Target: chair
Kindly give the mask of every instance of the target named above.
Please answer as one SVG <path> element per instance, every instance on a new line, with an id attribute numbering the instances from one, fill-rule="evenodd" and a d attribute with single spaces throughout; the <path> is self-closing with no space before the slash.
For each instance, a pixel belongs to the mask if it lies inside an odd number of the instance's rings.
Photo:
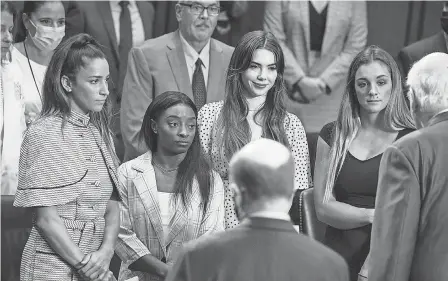
<path id="1" fill-rule="evenodd" d="M 1 264 L 1 279 L 11 281 L 19 279 L 21 256 L 32 227 L 32 214 L 30 209 L 22 208 L 17 208 L 13 206 L 14 196 L 12 195 L 1 195 L 1 257 L 2 255 Z"/>
<path id="2" fill-rule="evenodd" d="M 317 217 L 314 203 L 314 199 L 313 188 L 308 189 L 304 190 L 299 194 L 299 212 L 300 216 L 299 219 L 299 224 L 301 232 L 308 236 L 322 243 L 324 240 L 326 228 L 326 224 L 322 223 Z"/>

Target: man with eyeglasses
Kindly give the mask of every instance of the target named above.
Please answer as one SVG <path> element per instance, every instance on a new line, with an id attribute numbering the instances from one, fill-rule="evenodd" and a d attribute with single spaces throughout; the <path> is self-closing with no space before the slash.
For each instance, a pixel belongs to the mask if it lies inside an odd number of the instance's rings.
<path id="1" fill-rule="evenodd" d="M 179 1 L 175 7 L 176 17 L 179 23 L 179 27 L 177 31 L 146 41 L 143 45 L 132 49 L 129 56 L 128 67 L 123 88 L 121 116 L 121 126 L 125 149 L 124 161 L 128 161 L 146 152 L 147 148 L 144 143 L 140 141 L 139 136 L 143 117 L 148 106 L 154 97 L 166 91 L 179 91 L 188 95 L 195 103 L 199 109 L 206 103 L 223 100 L 224 96 L 226 75 L 225 74 L 234 48 L 210 38 L 217 24 L 217 17 L 220 11 L 219 1 Z"/>

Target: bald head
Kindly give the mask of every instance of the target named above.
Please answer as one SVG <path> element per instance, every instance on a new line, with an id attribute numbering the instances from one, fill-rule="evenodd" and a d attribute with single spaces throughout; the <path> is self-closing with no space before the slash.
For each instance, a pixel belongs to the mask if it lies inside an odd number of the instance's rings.
<path id="1" fill-rule="evenodd" d="M 294 164 L 292 156 L 288 148 L 278 142 L 268 139 L 260 139 L 249 143 L 245 146 L 233 156 L 230 162 L 230 179 L 237 185 L 239 189 L 244 189 L 248 196 L 252 200 L 282 198 L 288 199 L 292 196 L 294 188 Z"/>
<path id="2" fill-rule="evenodd" d="M 412 90 L 413 96 L 410 97 L 411 101 L 414 99 L 414 107 L 420 112 L 435 114 L 443 110 L 448 108 L 448 54 L 436 52 L 438 53 L 432 53 L 424 57 L 413 65 L 408 74 L 407 83 Z"/>

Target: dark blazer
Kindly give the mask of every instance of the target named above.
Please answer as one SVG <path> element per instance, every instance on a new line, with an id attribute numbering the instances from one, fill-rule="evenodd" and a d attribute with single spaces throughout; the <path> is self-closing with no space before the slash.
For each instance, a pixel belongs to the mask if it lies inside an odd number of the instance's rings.
<path id="1" fill-rule="evenodd" d="M 72 1 L 73 5 L 72 11 L 68 11 L 68 15 L 66 21 L 66 37 L 81 33 L 87 33 L 94 37 L 104 47 L 103 50 L 109 63 L 110 69 L 110 79 L 112 82 L 109 89 L 114 99 L 120 101 L 122 85 L 126 71 L 126 65 L 120 64 L 119 52 L 112 14 L 109 1 Z M 145 40 L 152 38 L 154 23 L 154 8 L 151 2 L 145 1 L 136 1 L 142 21 L 145 35 Z M 73 13 L 75 16 L 69 16 Z"/>
<path id="2" fill-rule="evenodd" d="M 179 31 L 176 31 L 147 41 L 141 46 L 131 50 L 129 57 L 127 74 L 124 81 L 121 116 L 121 127 L 125 148 L 125 161 L 133 159 L 147 151 L 146 146 L 138 138 L 143 118 L 147 108 L 154 97 L 166 91 L 179 91 L 187 95 L 193 100 L 193 93 Z M 223 100 L 225 91 L 226 71 L 234 48 L 211 38 L 210 47 L 210 59 L 206 103 Z"/>
<path id="3" fill-rule="evenodd" d="M 383 155 L 381 161 L 375 215 L 373 224 L 369 268 L 369 281 L 426 281 L 447 280 L 448 257 L 447 259 L 448 240 L 448 111 L 434 117 L 431 121 L 429 126 L 406 135 L 387 149 Z"/>
<path id="4" fill-rule="evenodd" d="M 211 236 L 205 236 L 185 246 L 185 250 L 167 276 L 166 281 L 204 281 L 208 280 L 219 281 L 271 281 L 275 280 L 282 281 L 348 281 L 348 268 L 342 257 L 323 245 L 297 232 L 291 222 L 282 220 L 265 218 L 253 218 L 244 221 L 236 228 Z"/>
<path id="5" fill-rule="evenodd" d="M 444 35 L 442 31 L 432 36 L 416 42 L 402 49 L 399 53 L 397 59 L 397 63 L 400 69 L 403 79 L 406 79 L 409 71 L 413 64 L 425 56 L 431 53 L 435 52 L 439 52 L 448 53 Z"/>
<path id="6" fill-rule="evenodd" d="M 81 33 L 87 33 L 94 37 L 103 47 L 102 49 L 109 63 L 110 75 L 109 91 L 113 110 L 112 118 L 110 127 L 113 133 L 116 152 L 121 160 L 124 156 L 124 150 L 120 127 L 120 105 L 122 93 L 123 81 L 126 74 L 127 65 L 124 63 L 120 63 L 119 50 L 109 1 L 70 1 L 67 12 L 66 21 L 66 38 Z M 153 4 L 148 1 L 134 1 L 136 2 L 143 25 L 145 41 L 153 37 L 154 19 L 154 9 Z"/>

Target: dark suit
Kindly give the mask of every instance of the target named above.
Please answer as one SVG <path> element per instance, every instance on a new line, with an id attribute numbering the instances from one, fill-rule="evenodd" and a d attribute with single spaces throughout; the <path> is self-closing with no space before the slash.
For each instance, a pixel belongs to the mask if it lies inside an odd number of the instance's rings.
<path id="1" fill-rule="evenodd" d="M 435 52 L 439 52 L 448 53 L 445 38 L 442 31 L 432 36 L 416 42 L 402 49 L 399 53 L 397 59 L 397 63 L 400 69 L 403 79 L 406 79 L 409 71 L 413 64 L 425 56 L 431 53 Z"/>
<path id="2" fill-rule="evenodd" d="M 381 160 L 375 216 L 373 223 L 368 281 L 428 281 L 447 280 L 448 254 L 448 113 L 441 113 L 432 119 L 429 126 L 404 136 L 385 151 Z"/>
<path id="3" fill-rule="evenodd" d="M 125 161 L 133 159 L 147 151 L 146 147 L 138 138 L 143 118 L 148 106 L 154 97 L 167 91 L 179 91 L 187 95 L 193 100 L 193 93 L 179 31 L 176 31 L 147 41 L 141 46 L 131 50 L 129 57 L 127 74 L 124 81 L 121 116 L 121 126 L 125 148 Z M 234 48 L 211 38 L 210 47 L 210 59 L 206 103 L 223 100 L 225 92 L 226 71 Z"/>
<path id="4" fill-rule="evenodd" d="M 289 221 L 265 218 L 251 218 L 233 229 L 211 236 L 205 236 L 187 245 L 174 266 L 167 276 L 166 281 L 203 281 L 207 280 L 220 281 L 331 281 L 348 281 L 348 268 L 342 257 L 319 243 L 298 233 Z"/>
<path id="5" fill-rule="evenodd" d="M 119 49 L 110 5 L 109 1 L 72 1 L 74 7 L 67 12 L 66 27 L 66 37 L 81 33 L 87 33 L 94 37 L 104 47 L 103 50 L 109 63 L 110 73 L 110 83 L 109 87 L 110 95 L 114 112 L 114 117 L 112 120 L 111 128 L 117 138 L 115 140 L 117 149 L 117 153 L 122 160 L 124 152 L 118 150 L 123 150 L 119 122 L 120 103 L 122 92 L 123 81 L 126 74 L 127 65 L 120 63 Z M 136 1 L 136 2 L 143 25 L 145 40 L 152 38 L 154 21 L 154 9 L 152 3 L 145 1 Z M 119 145 L 116 144 L 119 140 Z"/>

